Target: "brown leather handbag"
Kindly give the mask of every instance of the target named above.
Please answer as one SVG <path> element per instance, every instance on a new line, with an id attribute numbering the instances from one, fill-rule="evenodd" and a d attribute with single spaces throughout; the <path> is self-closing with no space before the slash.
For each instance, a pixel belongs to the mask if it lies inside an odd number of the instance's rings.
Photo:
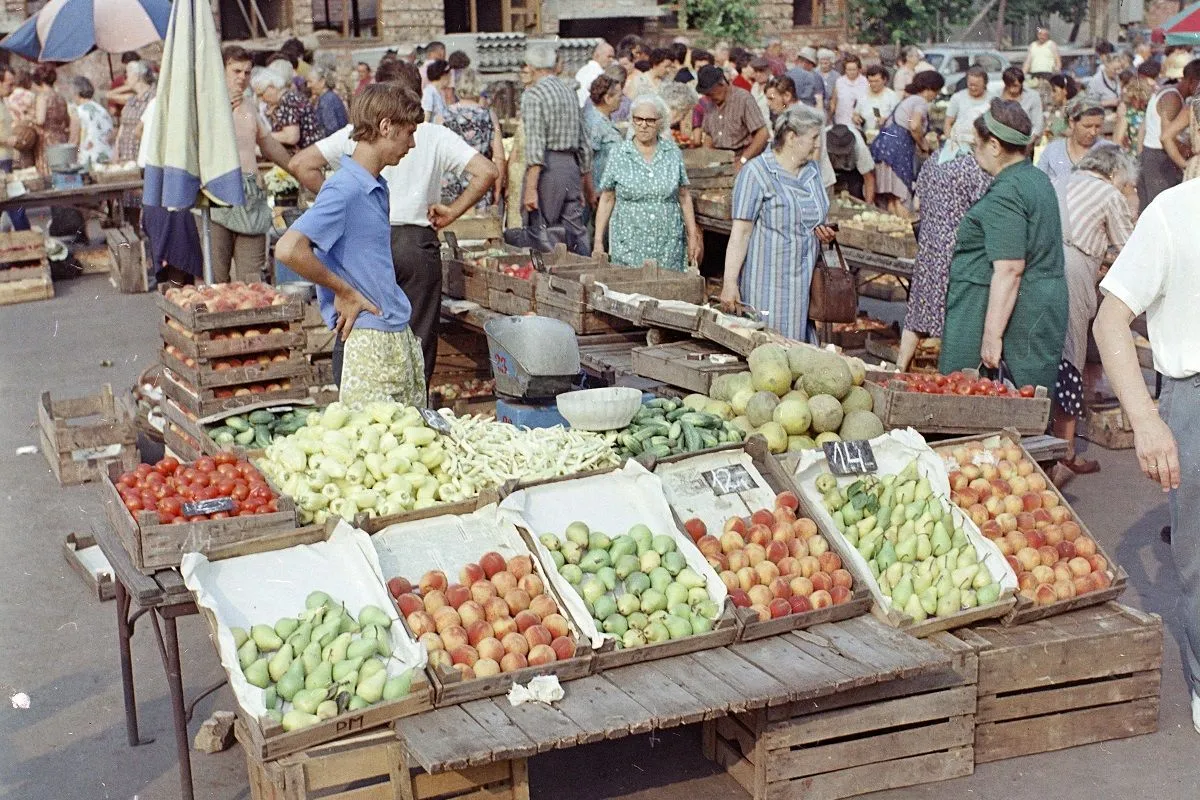
<path id="1" fill-rule="evenodd" d="M 828 323 L 853 322 L 857 318 L 858 302 L 854 276 L 847 266 L 839 244 L 835 239 L 832 245 L 832 250 L 838 259 L 836 265 L 830 265 L 827 259 L 828 251 L 822 249 L 814 269 L 811 283 L 809 305 L 809 319 L 816 323 Z"/>

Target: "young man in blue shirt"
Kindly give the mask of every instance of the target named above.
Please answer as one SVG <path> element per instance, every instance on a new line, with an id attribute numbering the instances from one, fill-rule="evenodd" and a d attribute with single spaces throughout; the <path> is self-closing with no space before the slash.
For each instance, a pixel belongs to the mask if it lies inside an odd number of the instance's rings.
<path id="1" fill-rule="evenodd" d="M 425 406 L 426 390 L 422 350 L 409 325 L 412 311 L 408 298 L 396 282 L 391 257 L 388 184 L 380 175 L 384 167 L 397 164 L 411 148 L 416 125 L 424 119 L 419 97 L 413 92 L 390 83 L 368 85 L 351 101 L 350 120 L 356 145 L 352 156 L 342 156 L 340 168 L 326 180 L 313 206 L 285 233 L 276 246 L 276 257 L 299 275 L 318 285 L 317 295 L 325 323 L 343 339 L 345 348 L 340 399 L 348 404 L 388 399 L 415 406 Z"/>

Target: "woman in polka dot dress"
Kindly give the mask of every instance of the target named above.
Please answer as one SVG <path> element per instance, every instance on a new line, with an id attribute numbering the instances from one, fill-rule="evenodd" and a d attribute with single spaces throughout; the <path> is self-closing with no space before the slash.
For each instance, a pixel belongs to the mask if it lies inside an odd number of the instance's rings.
<path id="1" fill-rule="evenodd" d="M 702 237 L 696 222 L 685 168 L 679 148 L 664 136 L 669 122 L 669 112 L 661 98 L 649 95 L 637 98 L 631 106 L 632 138 L 612 149 L 598 185 L 602 192 L 596 218 L 593 254 L 603 252 L 607 230 L 612 263 L 640 268 L 646 260 L 653 260 L 662 268 L 680 271 L 685 270 L 685 255 L 690 271 L 697 271 L 702 254 Z"/>

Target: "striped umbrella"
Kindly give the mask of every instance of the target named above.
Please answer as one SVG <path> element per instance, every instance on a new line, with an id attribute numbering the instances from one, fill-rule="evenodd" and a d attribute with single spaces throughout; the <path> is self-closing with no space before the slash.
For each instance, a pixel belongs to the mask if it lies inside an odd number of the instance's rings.
<path id="1" fill-rule="evenodd" d="M 171 0 L 50 0 L 43 8 L 2 41 L 0 46 L 31 60 L 49 62 L 69 62 L 81 58 L 97 48 L 114 54 L 143 47 L 164 37 L 171 11 Z"/>
<path id="2" fill-rule="evenodd" d="M 1195 45 L 1200 44 L 1200 1 L 1190 4 L 1165 22 L 1161 26 L 1166 35 L 1166 45 Z"/>

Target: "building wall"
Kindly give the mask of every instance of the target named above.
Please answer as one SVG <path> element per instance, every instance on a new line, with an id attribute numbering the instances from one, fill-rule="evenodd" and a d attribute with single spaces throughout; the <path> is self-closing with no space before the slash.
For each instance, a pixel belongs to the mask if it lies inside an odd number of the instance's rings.
<path id="1" fill-rule="evenodd" d="M 385 44 L 406 42 L 413 43 L 425 43 L 444 33 L 444 0 L 379 0 L 378 20 L 380 28 L 380 36 Z"/>

